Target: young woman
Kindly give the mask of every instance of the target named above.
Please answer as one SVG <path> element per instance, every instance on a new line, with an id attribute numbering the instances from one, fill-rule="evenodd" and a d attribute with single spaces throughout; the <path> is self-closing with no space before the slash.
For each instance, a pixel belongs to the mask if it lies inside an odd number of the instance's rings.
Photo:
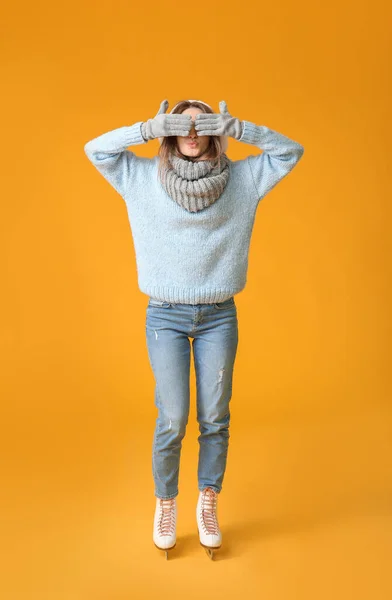
<path id="1" fill-rule="evenodd" d="M 217 497 L 221 490 L 227 461 L 233 372 L 238 342 L 237 311 L 234 296 L 245 288 L 250 240 L 258 203 L 298 162 L 305 151 L 302 145 L 267 127 L 231 116 L 224 100 L 219 103 L 219 114 L 201 100 L 182 100 L 167 115 L 168 101 L 163 100 L 155 117 L 110 131 L 86 143 L 84 149 L 88 158 L 125 201 L 134 242 L 139 289 L 149 297 L 146 315 L 146 336 L 149 359 L 155 378 L 155 404 L 158 410 L 152 450 L 152 467 L 156 496 L 153 533 L 154 544 L 166 552 L 176 544 L 177 503 L 180 454 L 190 409 L 190 337 L 192 341 L 197 385 L 197 416 L 199 427 L 198 496 L 196 518 L 200 542 L 212 559 L 213 550 L 221 546 L 222 538 L 217 515 Z M 264 152 L 236 161 L 229 160 L 226 151 L 229 137 L 257 146 Z M 145 143 L 156 138 L 160 141 L 159 154 L 152 158 L 139 157 L 126 148 L 132 145 Z"/>

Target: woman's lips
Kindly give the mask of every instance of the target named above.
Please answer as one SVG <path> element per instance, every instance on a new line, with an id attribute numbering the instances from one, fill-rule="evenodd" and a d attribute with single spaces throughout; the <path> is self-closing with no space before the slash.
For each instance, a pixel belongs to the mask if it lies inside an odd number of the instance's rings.
<path id="1" fill-rule="evenodd" d="M 193 142 L 187 142 L 188 145 L 193 146 L 197 146 L 197 143 Z"/>

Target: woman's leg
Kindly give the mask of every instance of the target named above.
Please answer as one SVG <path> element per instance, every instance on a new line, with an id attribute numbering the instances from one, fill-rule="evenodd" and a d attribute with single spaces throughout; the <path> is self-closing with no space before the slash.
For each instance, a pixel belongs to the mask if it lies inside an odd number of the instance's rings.
<path id="1" fill-rule="evenodd" d="M 229 438 L 229 432 L 230 414 L 229 405 L 232 394 L 232 383 L 234 366 L 238 343 L 238 327 L 236 306 L 233 298 L 214 305 L 204 311 L 203 320 L 195 335 L 192 346 L 194 353 L 197 387 L 197 417 L 199 424 L 200 435 L 198 439 L 199 443 L 198 483 L 200 491 L 209 486 L 218 493 L 221 491 L 226 466 Z"/>
<path id="2" fill-rule="evenodd" d="M 185 434 L 189 415 L 190 397 L 190 342 L 185 331 L 181 330 L 181 314 L 177 325 L 177 316 L 176 305 L 165 302 L 152 304 L 150 300 L 147 310 L 146 327 L 146 335 L 149 358 L 156 382 L 155 393 L 155 404 L 158 410 L 153 441 L 152 466 L 156 497 L 166 499 L 175 497 L 178 493 L 178 486 L 180 459 L 182 440 Z"/>

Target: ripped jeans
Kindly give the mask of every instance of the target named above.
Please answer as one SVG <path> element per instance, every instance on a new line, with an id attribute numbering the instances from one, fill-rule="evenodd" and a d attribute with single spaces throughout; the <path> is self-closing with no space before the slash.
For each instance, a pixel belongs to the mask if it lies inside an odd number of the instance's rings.
<path id="1" fill-rule="evenodd" d="M 220 493 L 226 466 L 229 438 L 230 409 L 229 405 L 232 394 L 233 371 L 238 342 L 237 308 L 233 296 L 225 301 L 211 304 L 190 304 L 170 303 L 149 297 L 146 319 L 146 333 L 148 354 L 155 380 L 155 405 L 158 411 L 153 441 L 152 466 L 156 497 L 167 499 L 177 496 L 181 448 L 188 421 L 190 405 L 190 338 L 192 338 L 196 379 L 197 415 L 199 430 L 198 486 L 200 491 L 209 486 Z"/>

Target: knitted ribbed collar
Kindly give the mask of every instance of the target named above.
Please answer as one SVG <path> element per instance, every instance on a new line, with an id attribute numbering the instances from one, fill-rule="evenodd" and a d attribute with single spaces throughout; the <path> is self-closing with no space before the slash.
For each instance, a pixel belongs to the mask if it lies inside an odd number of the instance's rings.
<path id="1" fill-rule="evenodd" d="M 229 160 L 226 154 L 222 153 L 220 157 L 220 165 L 213 166 L 213 161 L 209 160 L 205 160 L 193 161 L 181 158 L 173 154 L 169 155 L 170 168 L 165 170 L 162 183 L 166 191 L 174 201 L 187 210 L 191 212 L 196 212 L 202 210 L 215 202 L 220 196 L 224 190 L 229 178 Z"/>

